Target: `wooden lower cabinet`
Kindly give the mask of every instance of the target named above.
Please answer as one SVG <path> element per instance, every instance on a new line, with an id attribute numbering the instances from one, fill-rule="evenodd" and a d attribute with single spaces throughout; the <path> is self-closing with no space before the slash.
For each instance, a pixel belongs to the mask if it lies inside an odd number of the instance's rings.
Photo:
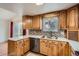
<path id="1" fill-rule="evenodd" d="M 23 40 L 20 40 L 15 43 L 17 43 L 16 46 L 16 55 L 19 55 L 17 56 L 22 55 L 23 55 Z"/>
<path id="2" fill-rule="evenodd" d="M 51 56 L 58 56 L 58 45 L 57 47 L 58 44 L 59 43 L 51 40 L 48 40 L 48 55 Z"/>
<path id="3" fill-rule="evenodd" d="M 31 40 L 27 39 L 22 40 L 24 41 L 23 46 L 23 53 L 25 53 L 30 50 L 30 41 Z"/>
<path id="4" fill-rule="evenodd" d="M 23 53 L 23 40 L 17 41 L 13 41 L 9 40 L 8 43 L 8 55 L 16 56 L 24 54 Z"/>
<path id="5" fill-rule="evenodd" d="M 65 42 L 61 41 L 63 42 L 59 41 L 59 56 L 70 56 L 71 55 L 69 43 L 67 42 Z"/>
<path id="6" fill-rule="evenodd" d="M 17 47 L 16 46 L 16 42 L 14 41 L 9 40 L 8 43 L 8 55 L 16 55 L 16 51 Z"/>
<path id="7" fill-rule="evenodd" d="M 48 53 L 48 46 L 47 48 L 48 43 L 47 45 L 47 40 L 40 40 L 40 53 L 46 55 L 48 55 L 47 51 Z"/>
<path id="8" fill-rule="evenodd" d="M 17 41 L 9 40 L 8 43 L 8 55 L 11 56 L 17 56 L 24 55 L 25 52 L 29 51 L 30 47 L 29 49 L 30 45 L 29 47 L 30 40 L 28 39 L 22 39 Z"/>
<path id="9" fill-rule="evenodd" d="M 51 40 L 45 39 L 40 39 L 40 53 L 44 55 L 53 56 L 71 56 L 71 47 L 70 47 L 68 42 L 62 41 Z M 23 39 L 16 41 L 9 40 L 8 43 L 8 55 L 13 56 L 18 56 L 22 55 L 28 51 L 30 50 L 30 40 L 28 38 L 24 38 L 26 39 Z"/>
<path id="10" fill-rule="evenodd" d="M 41 39 L 40 42 L 40 53 L 45 55 L 52 56 L 70 56 L 71 54 L 71 53 L 70 50 L 71 52 L 70 47 L 68 42 L 59 41 L 55 41 L 51 40 Z"/>

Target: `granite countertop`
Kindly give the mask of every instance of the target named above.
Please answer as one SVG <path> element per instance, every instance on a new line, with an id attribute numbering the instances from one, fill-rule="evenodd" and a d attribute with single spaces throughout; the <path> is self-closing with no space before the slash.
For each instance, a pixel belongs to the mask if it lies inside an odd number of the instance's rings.
<path id="1" fill-rule="evenodd" d="M 28 35 L 28 37 L 37 38 L 42 38 L 43 35 Z"/>
<path id="2" fill-rule="evenodd" d="M 29 37 L 36 38 L 41 38 L 43 36 L 41 35 L 27 35 L 29 36 L 24 35 L 26 36 L 21 36 L 10 38 L 7 39 L 15 41 L 20 40 L 26 38 L 31 38 Z"/>

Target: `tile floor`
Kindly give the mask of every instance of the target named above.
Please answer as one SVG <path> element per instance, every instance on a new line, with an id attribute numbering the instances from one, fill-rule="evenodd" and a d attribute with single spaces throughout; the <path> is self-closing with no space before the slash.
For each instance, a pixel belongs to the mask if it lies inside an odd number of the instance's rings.
<path id="1" fill-rule="evenodd" d="M 44 56 L 36 53 L 30 52 L 25 56 Z"/>
<path id="2" fill-rule="evenodd" d="M 2 42 L 4 43 L 0 43 L 0 56 L 7 56 L 8 48 L 8 43 L 6 42 Z"/>

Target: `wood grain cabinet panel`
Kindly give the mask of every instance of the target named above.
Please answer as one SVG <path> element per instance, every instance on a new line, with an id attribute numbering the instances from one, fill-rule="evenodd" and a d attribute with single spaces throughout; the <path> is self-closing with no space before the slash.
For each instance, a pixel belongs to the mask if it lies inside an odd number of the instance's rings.
<path id="1" fill-rule="evenodd" d="M 15 43 L 17 43 L 16 46 L 17 50 L 16 48 L 17 55 L 23 55 L 23 40 L 20 40 Z"/>
<path id="2" fill-rule="evenodd" d="M 13 41 L 9 40 L 8 43 L 8 55 L 16 56 L 24 54 L 23 53 L 23 40 L 19 41 Z"/>
<path id="3" fill-rule="evenodd" d="M 74 6 L 76 7 L 73 7 L 67 10 L 67 28 L 73 30 L 74 29 L 78 29 L 78 6 Z"/>
<path id="4" fill-rule="evenodd" d="M 27 39 L 24 39 L 23 42 L 23 53 L 25 53 L 30 50 L 30 41 L 27 37 Z"/>
<path id="5" fill-rule="evenodd" d="M 48 47 L 49 45 L 48 50 L 48 55 L 51 56 L 58 56 L 58 42 L 55 41 L 51 42 L 53 41 L 49 41 L 49 43 Z"/>
<path id="6" fill-rule="evenodd" d="M 8 55 L 16 55 L 16 51 L 17 47 L 16 46 L 16 42 L 13 43 L 13 41 L 8 40 Z"/>
<path id="7" fill-rule="evenodd" d="M 41 23 L 42 17 L 38 15 L 39 16 L 33 16 L 32 25 L 32 29 L 40 30 L 41 28 L 42 23 L 41 25 Z"/>
<path id="8" fill-rule="evenodd" d="M 65 56 L 71 56 L 70 47 L 68 41 L 65 45 L 65 49 L 64 47 L 65 51 L 64 49 L 65 53 Z"/>
<path id="9" fill-rule="evenodd" d="M 49 40 L 41 39 L 40 42 L 40 53 L 45 55 L 52 56 L 70 56 L 71 54 L 71 52 L 70 47 L 68 42 L 61 41 Z"/>
<path id="10" fill-rule="evenodd" d="M 69 56 L 69 44 L 66 42 L 59 42 L 59 56 Z"/>
<path id="11" fill-rule="evenodd" d="M 40 42 L 40 53 L 46 55 L 49 53 L 47 52 L 48 50 L 47 44 L 48 46 L 47 40 L 45 40 L 41 39 Z"/>
<path id="12" fill-rule="evenodd" d="M 73 31 L 69 30 L 67 31 L 68 33 L 68 39 L 78 41 L 79 37 L 78 39 L 78 31 Z"/>
<path id="13" fill-rule="evenodd" d="M 78 38 L 79 34 L 78 35 L 79 27 L 79 5 L 77 5 L 68 9 L 67 10 L 67 38 L 73 40 L 78 41 L 79 37 Z"/>
<path id="14" fill-rule="evenodd" d="M 32 17 L 30 16 L 23 16 L 23 23 L 22 21 L 23 25 L 23 28 L 26 29 L 32 29 Z"/>
<path id="15" fill-rule="evenodd" d="M 30 41 L 27 37 L 27 39 L 23 39 L 16 41 L 9 40 L 8 43 L 8 55 L 15 56 L 19 56 L 24 55 L 24 52 L 25 54 L 28 50 L 29 52 L 30 46 Z"/>
<path id="16" fill-rule="evenodd" d="M 67 16 L 66 10 L 62 10 L 64 11 L 60 11 L 59 19 L 60 21 L 59 20 L 60 24 L 60 29 L 66 29 L 67 25 L 66 27 L 67 23 L 67 18 L 66 14 Z"/>

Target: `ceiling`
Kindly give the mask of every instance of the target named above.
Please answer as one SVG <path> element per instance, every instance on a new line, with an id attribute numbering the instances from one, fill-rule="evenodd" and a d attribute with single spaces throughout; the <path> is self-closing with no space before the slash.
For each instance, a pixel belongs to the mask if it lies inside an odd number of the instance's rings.
<path id="1" fill-rule="evenodd" d="M 34 4 L 24 4 L 23 7 L 24 5 L 23 14 L 26 15 L 26 14 L 29 15 L 34 15 L 46 13 L 50 12 L 57 11 L 61 10 L 66 9 L 76 4 L 72 3 L 73 4 L 70 3 L 48 3 L 38 6 Z"/>
<path id="2" fill-rule="evenodd" d="M 0 8 L 3 8 L 18 14 L 27 15 L 36 15 L 50 12 L 62 10 L 66 9 L 75 5 L 77 4 L 75 3 L 45 3 L 42 5 L 37 5 L 34 3 L 0 3 Z"/>
<path id="3" fill-rule="evenodd" d="M 9 20 L 9 18 L 13 17 L 15 14 L 7 10 L 0 8 L 0 21 L 1 19 L 5 19 Z"/>

